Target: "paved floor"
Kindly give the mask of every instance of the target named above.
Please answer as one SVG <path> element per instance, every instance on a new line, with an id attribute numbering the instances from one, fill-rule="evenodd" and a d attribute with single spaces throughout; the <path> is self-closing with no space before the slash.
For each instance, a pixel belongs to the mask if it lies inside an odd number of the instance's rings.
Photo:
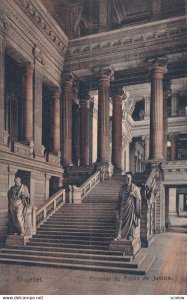
<path id="1" fill-rule="evenodd" d="M 44 267 L 34 267 L 19 265 L 0 264 L 0 294 L 27 294 L 31 295 L 35 294 L 39 295 L 44 294 L 51 295 L 60 294 L 64 295 L 97 294 L 139 294 L 169 294 L 176 295 L 187 294 L 187 247 L 187 234 L 169 233 L 156 235 L 154 241 L 149 248 L 143 250 L 157 256 L 157 258 L 147 276 L 129 276 L 122 274 L 115 274 L 64 269 L 59 269 Z"/>

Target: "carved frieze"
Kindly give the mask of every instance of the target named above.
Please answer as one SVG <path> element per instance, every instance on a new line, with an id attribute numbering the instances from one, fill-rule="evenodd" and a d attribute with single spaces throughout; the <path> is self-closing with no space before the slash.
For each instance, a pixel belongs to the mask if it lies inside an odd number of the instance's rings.
<path id="1" fill-rule="evenodd" d="M 71 40 L 69 44 L 67 66 L 69 61 L 71 61 L 71 66 L 69 66 L 71 70 L 85 69 L 89 69 L 102 63 L 102 65 L 109 64 L 113 66 L 120 63 L 145 59 L 153 57 L 155 55 L 161 56 L 176 52 L 177 51 L 184 51 L 185 47 L 186 47 L 184 42 L 186 38 L 187 32 L 185 16 L 165 20 L 161 23 L 157 22 L 147 23 L 142 25 L 134 26 L 130 28 L 124 27 L 123 29 L 111 31 L 104 33 L 96 34 L 92 36 L 79 39 Z"/>

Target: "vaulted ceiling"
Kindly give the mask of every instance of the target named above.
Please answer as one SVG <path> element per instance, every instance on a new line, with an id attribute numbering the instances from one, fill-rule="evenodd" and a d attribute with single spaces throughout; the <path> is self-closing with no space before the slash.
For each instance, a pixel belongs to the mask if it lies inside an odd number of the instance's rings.
<path id="1" fill-rule="evenodd" d="M 160 19 L 184 13 L 185 9 L 185 0 L 41 0 L 51 14 L 69 37 L 70 39 L 98 32 L 119 28 L 122 26 L 127 26 L 131 24 L 143 22 L 148 22 L 154 19 Z"/>

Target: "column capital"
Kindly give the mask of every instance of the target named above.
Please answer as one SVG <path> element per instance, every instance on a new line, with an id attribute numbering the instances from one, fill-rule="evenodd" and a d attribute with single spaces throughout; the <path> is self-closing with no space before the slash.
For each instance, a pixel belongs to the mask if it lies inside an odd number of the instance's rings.
<path id="1" fill-rule="evenodd" d="M 114 78 L 114 73 L 111 67 L 99 67 L 101 68 L 96 68 L 94 69 L 94 73 L 97 78 L 99 82 L 104 80 L 109 82 L 110 81 Z"/>
<path id="2" fill-rule="evenodd" d="M 62 84 L 65 89 L 72 89 L 72 88 L 76 81 L 75 82 L 75 78 L 73 74 L 71 73 L 63 73 L 62 76 Z"/>
<path id="3" fill-rule="evenodd" d="M 116 97 L 121 97 L 125 98 L 126 97 L 125 92 L 123 87 L 112 87 L 111 92 L 111 96 L 113 101 L 115 101 Z"/>
<path id="4" fill-rule="evenodd" d="M 169 133 L 168 138 L 169 136 L 169 139 L 171 142 L 174 141 L 176 142 L 178 139 L 178 133 Z"/>
<path id="5" fill-rule="evenodd" d="M 161 73 L 162 75 L 167 73 L 167 58 L 165 57 L 161 58 L 156 58 L 150 59 L 146 62 L 148 62 L 149 69 L 152 71 L 152 75 L 154 75 L 156 73 Z"/>
<path id="6" fill-rule="evenodd" d="M 142 141 L 148 142 L 150 139 L 149 135 L 143 135 L 142 137 Z"/>
<path id="7" fill-rule="evenodd" d="M 53 90 L 52 100 L 53 99 L 60 98 L 61 93 L 61 89 L 59 87 L 55 87 Z"/>
<path id="8" fill-rule="evenodd" d="M 24 65 L 24 69 L 23 73 L 26 74 L 27 73 L 28 75 L 28 73 L 32 74 L 34 70 L 34 66 L 33 63 L 27 63 Z"/>

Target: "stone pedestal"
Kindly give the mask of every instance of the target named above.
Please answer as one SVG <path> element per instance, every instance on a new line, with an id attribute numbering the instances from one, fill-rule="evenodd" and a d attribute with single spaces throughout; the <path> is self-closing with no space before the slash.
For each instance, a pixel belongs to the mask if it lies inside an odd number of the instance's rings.
<path id="1" fill-rule="evenodd" d="M 6 240 L 5 244 L 6 248 L 8 246 L 21 246 L 26 245 L 26 244 L 32 236 L 32 235 L 21 236 L 17 235 L 9 235 Z"/>
<path id="2" fill-rule="evenodd" d="M 109 248 L 109 250 L 114 251 L 122 251 L 124 255 L 131 255 L 135 256 L 137 254 L 141 247 L 140 234 L 140 226 L 138 226 L 135 231 L 133 240 L 132 241 L 128 240 L 124 240 L 114 241 L 114 240 L 110 243 Z"/>
<path id="3" fill-rule="evenodd" d="M 132 241 L 128 240 L 122 240 L 116 241 L 114 240 L 110 243 L 109 248 L 110 251 L 119 251 L 123 252 L 123 255 L 130 255 L 135 256 L 139 251 L 141 247 L 140 234 L 140 226 L 138 226 L 135 231 L 133 240 Z"/>

